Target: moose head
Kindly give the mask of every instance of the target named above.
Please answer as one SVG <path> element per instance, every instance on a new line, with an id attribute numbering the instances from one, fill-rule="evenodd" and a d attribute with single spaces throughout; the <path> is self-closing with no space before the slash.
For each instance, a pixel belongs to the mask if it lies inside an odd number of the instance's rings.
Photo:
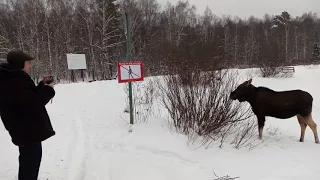
<path id="1" fill-rule="evenodd" d="M 251 78 L 250 80 L 248 80 L 239 85 L 232 93 L 231 91 L 230 98 L 230 99 L 235 100 L 239 100 L 237 101 L 242 102 L 248 100 L 252 94 L 251 95 L 253 87 L 252 84 L 251 86 L 252 80 Z"/>

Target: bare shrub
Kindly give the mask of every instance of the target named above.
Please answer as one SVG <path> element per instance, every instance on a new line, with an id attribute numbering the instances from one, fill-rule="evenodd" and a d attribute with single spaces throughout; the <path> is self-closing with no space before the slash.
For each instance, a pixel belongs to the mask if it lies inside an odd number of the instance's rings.
<path id="1" fill-rule="evenodd" d="M 216 180 L 234 180 L 239 178 L 241 177 L 231 177 L 228 175 L 223 176 L 221 177 L 217 176 L 215 172 L 214 171 L 214 175 L 218 178 L 213 179 Z"/>
<path id="2" fill-rule="evenodd" d="M 203 145 L 220 139 L 221 146 L 229 135 L 235 132 L 235 128 L 249 120 L 252 114 L 249 107 L 243 105 L 236 101 L 232 101 L 229 97 L 229 93 L 236 88 L 237 82 L 236 77 L 234 72 L 227 70 L 216 70 L 218 71 L 202 72 L 196 71 L 185 73 L 179 73 L 175 75 L 168 75 L 163 78 L 163 83 L 158 84 L 161 94 L 161 101 L 171 118 L 170 122 L 177 132 L 188 135 L 190 140 L 193 141 L 197 139 L 197 137 L 201 136 Z M 249 126 L 250 131 L 254 126 Z"/>
<path id="3" fill-rule="evenodd" d="M 153 80 L 149 79 L 145 79 L 144 81 L 132 83 L 133 99 L 133 103 L 134 117 L 135 123 L 146 122 L 148 120 L 152 113 L 152 108 L 154 104 L 155 95 L 154 82 Z M 130 113 L 129 98 L 128 98 L 126 100 L 126 106 L 124 112 L 129 113 Z M 129 97 L 129 92 L 128 85 L 126 85 L 125 87 L 124 85 L 124 90 L 128 97 Z"/>
<path id="4" fill-rule="evenodd" d="M 272 60 L 270 61 L 265 59 L 261 61 L 259 65 L 260 68 L 259 69 L 260 72 L 262 77 L 274 77 L 280 73 L 281 72 L 279 68 L 277 68 L 281 65 L 277 62 Z"/>
<path id="5" fill-rule="evenodd" d="M 289 78 L 293 77 L 294 72 L 286 72 L 282 70 L 282 67 L 263 67 L 265 68 L 260 68 L 259 71 L 259 75 L 260 73 L 261 77 L 270 78 L 270 77 L 275 78 Z"/>
<path id="6" fill-rule="evenodd" d="M 266 67 L 261 67 L 260 70 L 262 77 L 275 77 L 277 75 L 281 72 L 279 68 L 275 67 L 265 66 Z"/>
<path id="7" fill-rule="evenodd" d="M 262 77 L 267 78 L 271 77 L 282 78 L 288 78 L 293 76 L 293 73 L 291 72 L 283 72 L 282 69 L 283 66 L 279 63 L 271 62 L 265 62 L 264 61 L 259 69 L 259 73 L 261 76 Z"/>
<path id="8" fill-rule="evenodd" d="M 227 176 L 219 177 L 213 180 L 234 180 L 240 178 L 238 177 L 230 177 L 229 175 L 225 175 Z"/>
<path id="9" fill-rule="evenodd" d="M 236 129 L 235 127 L 236 132 L 233 141 L 230 143 L 232 144 L 234 148 L 238 149 L 242 147 L 248 147 L 250 151 L 251 150 L 255 148 L 260 144 L 261 144 L 261 141 L 256 138 L 257 136 L 256 132 L 257 128 L 257 122 L 253 117 L 251 120 L 244 123 L 238 124 L 237 125 Z"/>
<path id="10" fill-rule="evenodd" d="M 152 108 L 154 103 L 153 103 L 155 98 L 154 96 L 155 94 L 154 83 L 152 80 L 148 79 L 142 83 L 138 83 L 133 94 L 134 94 L 134 111 L 136 115 L 136 120 L 140 122 L 147 122 L 148 119 L 152 113 Z"/>

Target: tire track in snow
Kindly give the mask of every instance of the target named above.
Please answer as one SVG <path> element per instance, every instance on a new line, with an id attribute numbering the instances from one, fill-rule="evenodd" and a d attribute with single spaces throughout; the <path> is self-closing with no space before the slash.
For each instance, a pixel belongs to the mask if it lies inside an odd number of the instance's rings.
<path id="1" fill-rule="evenodd" d="M 72 149 L 75 151 L 71 152 L 72 154 L 72 158 L 70 163 L 69 164 L 68 176 L 68 180 L 81 180 L 84 178 L 85 172 L 85 138 L 82 120 L 79 115 L 79 111 L 75 111 L 75 117 L 74 122 L 75 120 L 75 127 L 73 128 L 76 128 L 75 133 L 75 138 L 74 145 L 75 145 Z"/>
<path id="2" fill-rule="evenodd" d="M 110 143 L 112 142 L 105 144 L 103 148 L 110 150 L 112 149 L 116 151 L 117 152 L 122 152 L 118 150 L 121 149 L 126 153 L 130 152 L 131 153 L 135 153 L 139 154 L 143 152 L 144 151 L 148 152 L 157 156 L 159 156 L 159 155 L 164 157 L 176 159 L 181 161 L 184 162 L 192 164 L 197 164 L 200 162 L 186 158 L 176 153 L 165 150 L 158 149 L 141 145 L 128 144 L 122 143 Z"/>

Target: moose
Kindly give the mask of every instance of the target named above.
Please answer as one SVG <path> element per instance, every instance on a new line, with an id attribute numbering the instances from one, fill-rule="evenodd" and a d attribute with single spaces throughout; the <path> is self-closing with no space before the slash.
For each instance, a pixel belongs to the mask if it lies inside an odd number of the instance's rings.
<path id="1" fill-rule="evenodd" d="M 317 130 L 317 125 L 314 121 L 312 117 L 312 113 L 313 97 L 307 92 L 300 90 L 279 91 L 275 91 L 266 87 L 256 87 L 250 83 L 252 83 L 252 79 L 251 79 L 244 82 L 237 87 L 234 91 L 230 93 L 230 99 L 234 100 L 238 100 L 240 102 L 245 102 L 245 101 L 249 103 L 254 114 L 256 115 L 258 123 L 259 139 L 262 140 L 262 135 L 266 116 L 272 117 L 280 119 L 288 119 L 296 115 L 301 128 L 300 142 L 304 142 L 305 131 L 307 126 L 309 126 L 313 132 L 315 141 L 315 143 L 319 143 L 319 140 Z"/>

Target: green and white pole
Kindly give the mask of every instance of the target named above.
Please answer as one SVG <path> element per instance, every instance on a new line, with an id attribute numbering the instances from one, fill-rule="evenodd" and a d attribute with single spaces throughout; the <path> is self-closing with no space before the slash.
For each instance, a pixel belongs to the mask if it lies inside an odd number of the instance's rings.
<path id="1" fill-rule="evenodd" d="M 125 14 L 125 29 L 127 33 L 126 40 L 126 58 L 128 62 L 129 62 L 131 58 L 130 53 L 131 34 L 130 33 L 130 21 L 129 16 L 126 12 Z M 129 82 L 128 87 L 129 85 L 129 97 L 130 113 L 130 124 L 132 124 L 134 123 L 133 110 L 133 105 L 132 88 L 132 82 Z"/>

